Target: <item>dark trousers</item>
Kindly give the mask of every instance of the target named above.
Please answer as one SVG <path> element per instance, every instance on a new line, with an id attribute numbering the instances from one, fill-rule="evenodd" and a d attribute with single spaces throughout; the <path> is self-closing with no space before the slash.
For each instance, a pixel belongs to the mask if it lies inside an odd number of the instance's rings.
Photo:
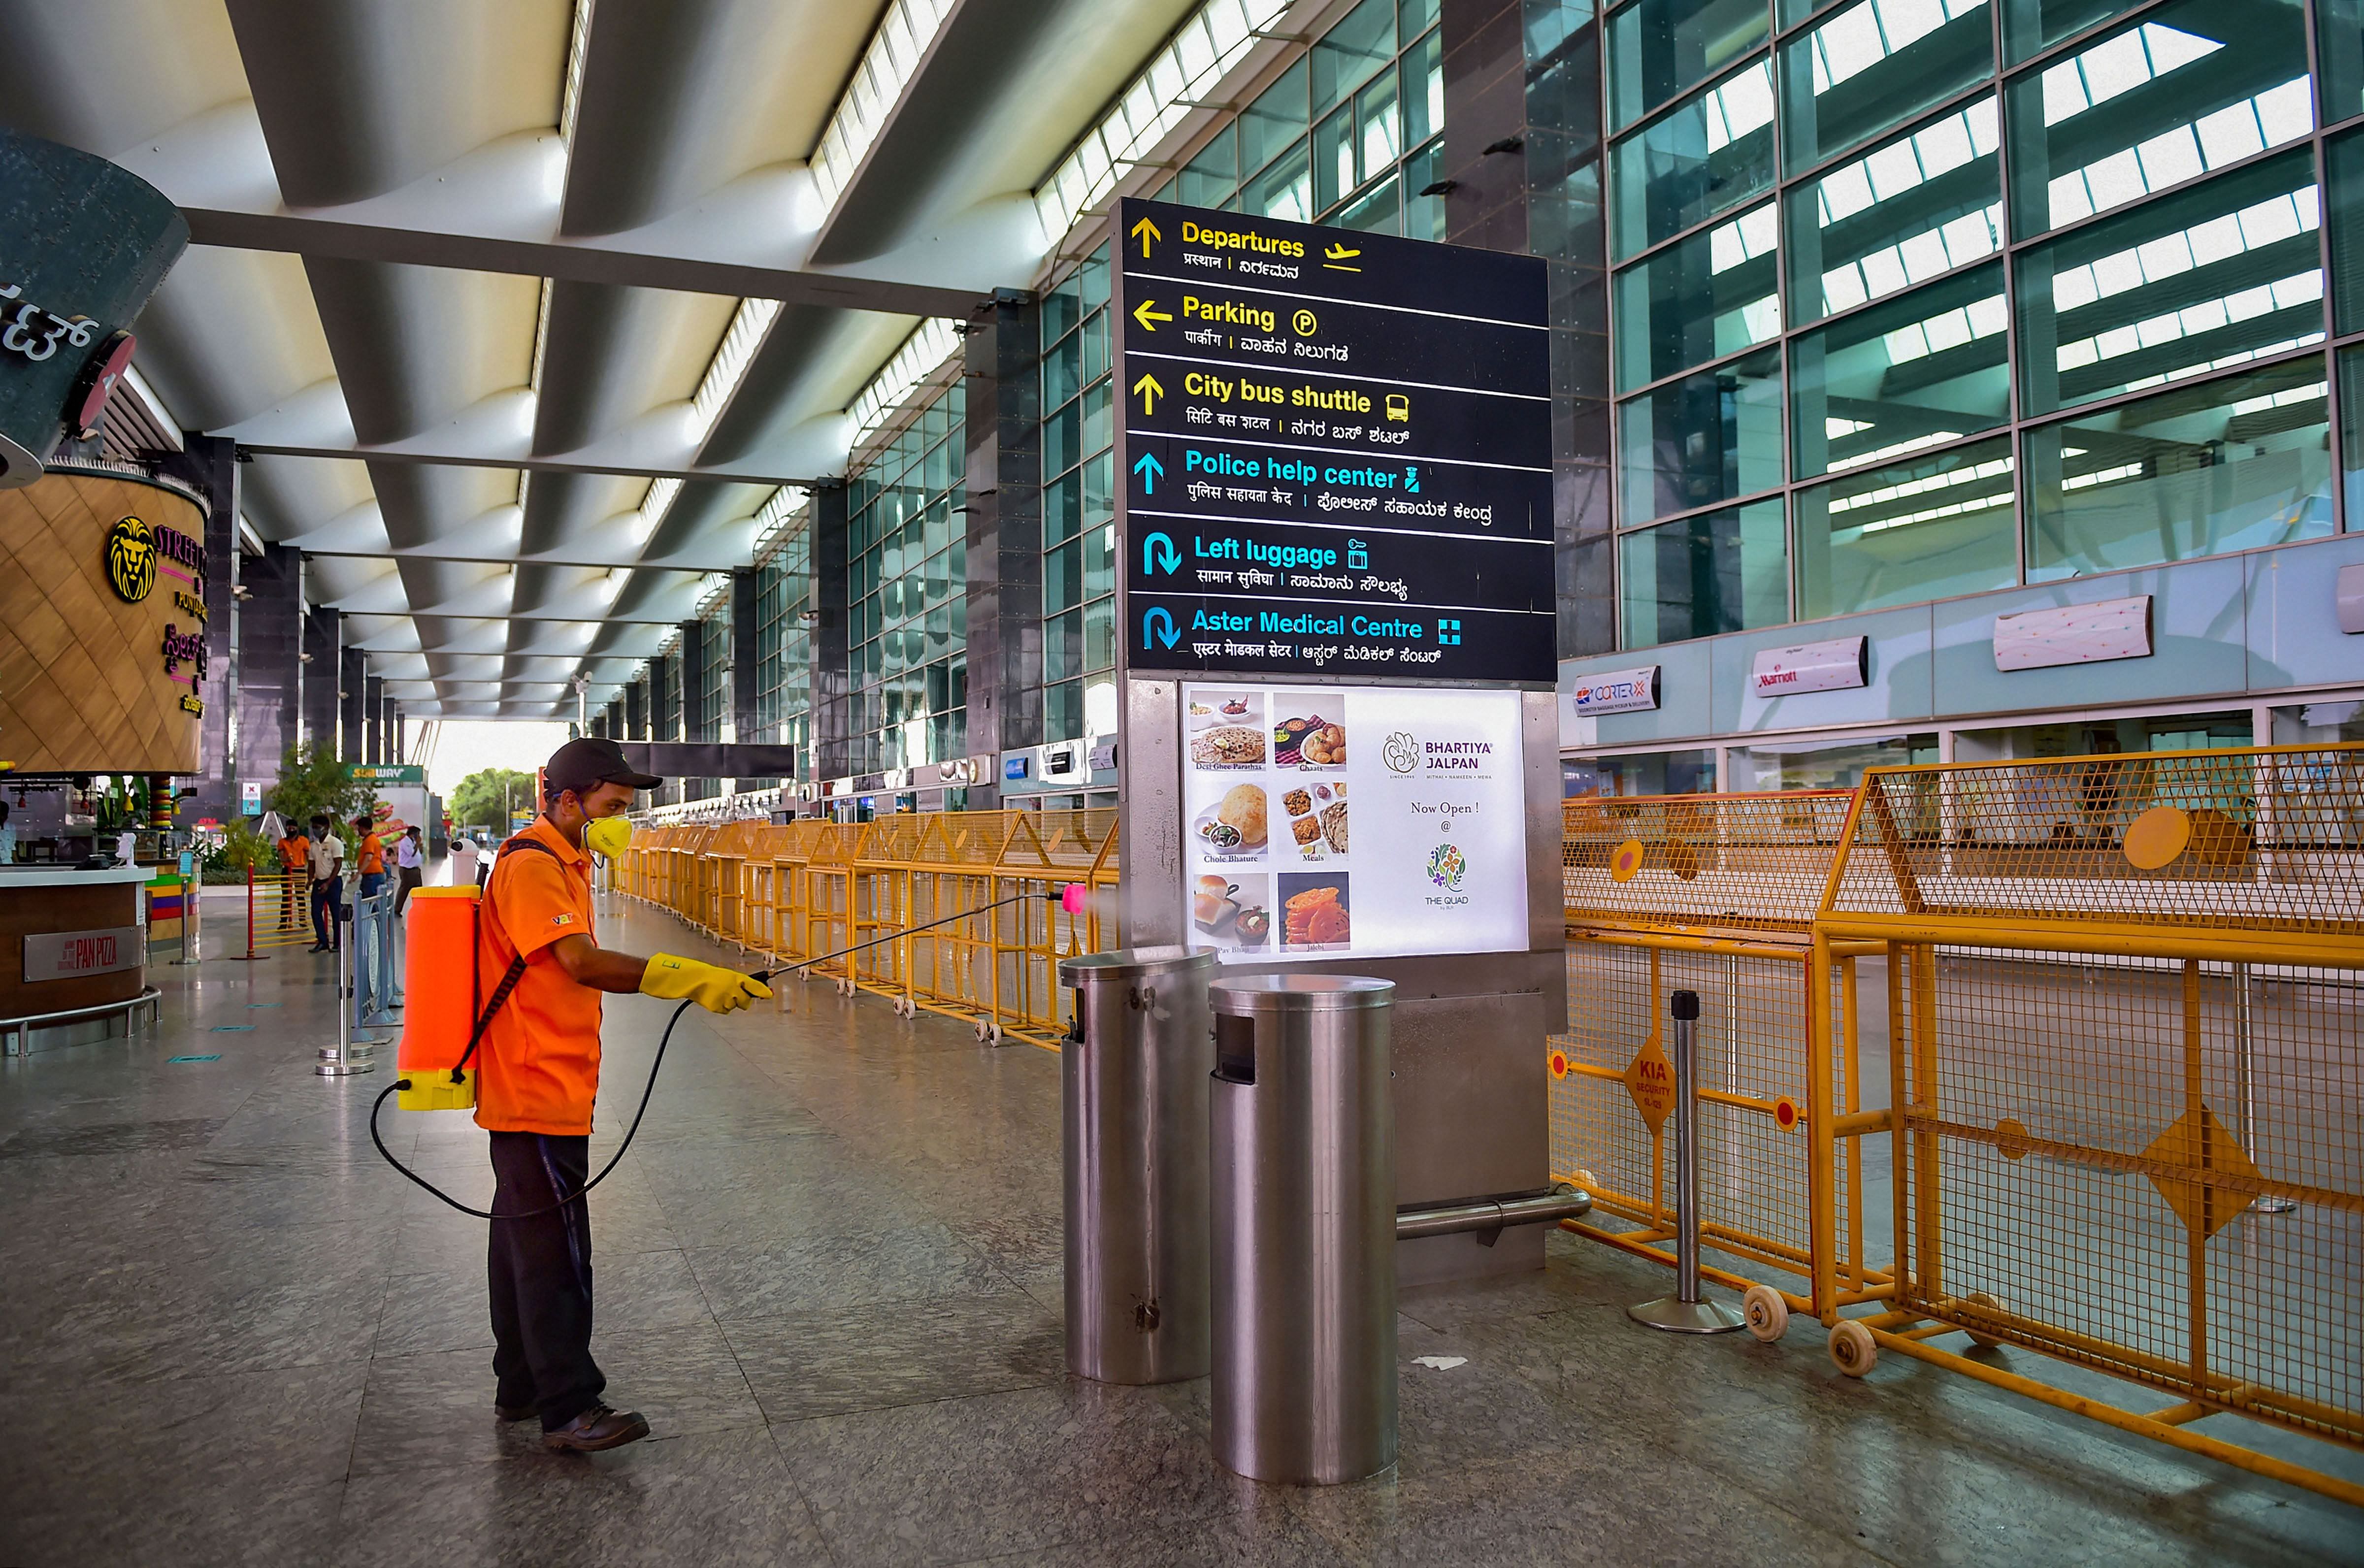
<path id="1" fill-rule="evenodd" d="M 318 944 L 332 948 L 341 945 L 340 928 L 342 888 L 341 875 L 315 881 L 312 885 L 311 912 Z"/>
<path id="2" fill-rule="evenodd" d="M 362 872 L 360 875 L 358 896 L 363 899 L 376 898 L 382 894 L 385 878 L 384 873 Z"/>
<path id="3" fill-rule="evenodd" d="M 394 912 L 398 916 L 402 914 L 411 893 L 422 885 L 423 867 L 397 867 L 397 890 Z"/>
<path id="4" fill-rule="evenodd" d="M 594 1317 L 591 1242 L 586 1203 L 578 1201 L 534 1218 L 491 1220 L 488 1256 L 491 1319 L 495 1337 L 496 1403 L 508 1407 L 536 1407 L 545 1430 L 555 1430 L 597 1403 L 606 1383 L 589 1351 Z M 496 1186 L 491 1211 L 496 1216 L 541 1210 L 582 1188 L 588 1175 L 588 1138 L 496 1130 L 488 1135 Z"/>

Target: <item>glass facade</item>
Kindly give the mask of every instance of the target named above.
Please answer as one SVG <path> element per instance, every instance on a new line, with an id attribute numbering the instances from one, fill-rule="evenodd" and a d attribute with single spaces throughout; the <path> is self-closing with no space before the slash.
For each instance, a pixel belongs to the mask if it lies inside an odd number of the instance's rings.
<path id="1" fill-rule="evenodd" d="M 2364 2 L 2349 0 L 2174 0 L 2133 6 L 2099 0 L 1626 0 L 1605 17 L 1605 58 L 1621 645 L 1630 647 L 2318 538 L 2364 520 Z"/>
<path id="2" fill-rule="evenodd" d="M 965 393 L 957 378 L 934 396 L 849 483 L 847 556 L 849 726 L 851 769 L 858 774 L 957 758 L 966 751 Z"/>
<path id="3" fill-rule="evenodd" d="M 1154 192 L 1155 198 L 1294 221 L 1314 221 L 1434 240 L 1444 238 L 1444 199 L 1420 194 L 1433 182 L 1444 125 L 1444 81 L 1437 0 L 1363 0 L 1199 150 L 1176 177 Z"/>

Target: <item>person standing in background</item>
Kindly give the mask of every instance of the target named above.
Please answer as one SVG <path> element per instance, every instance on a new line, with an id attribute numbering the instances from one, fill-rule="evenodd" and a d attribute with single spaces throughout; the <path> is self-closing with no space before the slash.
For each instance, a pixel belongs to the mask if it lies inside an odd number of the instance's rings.
<path id="1" fill-rule="evenodd" d="M 334 951 L 340 947 L 343 845 L 325 814 L 312 818 L 308 868 L 310 879 L 310 906 L 317 940 L 309 951 L 315 952 Z"/>
<path id="2" fill-rule="evenodd" d="M 463 833 L 452 838 L 450 854 L 451 870 L 450 885 L 456 887 L 477 885 L 479 882 L 477 870 L 478 853 L 474 840 Z"/>
<path id="3" fill-rule="evenodd" d="M 137 835 L 135 830 L 126 828 L 118 834 L 114 857 L 119 865 L 128 866 L 136 863 Z"/>
<path id="4" fill-rule="evenodd" d="M 383 843 L 371 817 L 359 815 L 352 821 L 358 842 L 356 866 L 360 879 L 357 897 L 372 898 L 379 895 L 384 886 L 385 867 Z"/>
<path id="5" fill-rule="evenodd" d="M 406 828 L 396 844 L 397 895 L 395 908 L 396 916 L 402 915 L 411 893 L 421 885 L 423 879 L 423 851 L 420 828 L 413 825 Z"/>
<path id="6" fill-rule="evenodd" d="M 308 888 L 310 840 L 305 834 L 293 830 L 292 827 L 277 842 L 280 855 L 284 885 L 279 926 L 282 930 L 300 929 L 304 917 L 301 911 L 308 906 Z"/>
<path id="7" fill-rule="evenodd" d="M 6 800 L 0 800 L 0 864 L 11 863 L 16 860 L 17 849 L 17 831 L 8 820 L 9 807 Z"/>

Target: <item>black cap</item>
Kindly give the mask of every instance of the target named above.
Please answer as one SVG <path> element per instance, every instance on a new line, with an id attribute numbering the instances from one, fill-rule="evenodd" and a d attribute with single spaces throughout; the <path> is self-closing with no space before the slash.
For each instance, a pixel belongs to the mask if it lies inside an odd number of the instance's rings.
<path id="1" fill-rule="evenodd" d="M 582 795 L 603 783 L 623 783 L 636 789 L 654 789 L 663 782 L 661 778 L 637 772 L 629 763 L 616 740 L 596 738 L 583 738 L 568 741 L 551 756 L 543 769 L 546 787 L 553 791 L 571 790 Z"/>
<path id="2" fill-rule="evenodd" d="M 1700 1001 L 1697 993 L 1688 990 L 1675 990 L 1670 995 L 1670 1014 L 1676 1020 L 1696 1020 L 1700 1016 Z"/>

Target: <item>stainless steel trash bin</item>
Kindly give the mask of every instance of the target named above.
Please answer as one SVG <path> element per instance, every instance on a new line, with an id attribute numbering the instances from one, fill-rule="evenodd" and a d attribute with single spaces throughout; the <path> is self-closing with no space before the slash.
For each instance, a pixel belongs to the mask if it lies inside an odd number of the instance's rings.
<path id="1" fill-rule="evenodd" d="M 1394 1118 L 1389 1087 L 1391 981 L 1317 974 L 1270 974 L 1217 981 L 1210 988 L 1217 1056 L 1210 1108 L 1213 1207 L 1212 1441 L 1217 1459 L 1237 1473 L 1269 1482 L 1320 1485 L 1362 1479 L 1393 1464 L 1397 1448 Z"/>
<path id="2" fill-rule="evenodd" d="M 1069 959 L 1059 964 L 1060 983 L 1077 991 L 1081 1039 L 1071 1036 L 1062 1052 L 1066 1364 L 1076 1374 L 1103 1382 L 1141 1385 L 1204 1377 L 1209 1369 L 1209 1083 L 1213 1059 L 1206 986 L 1215 956 L 1177 947 L 1154 947 Z"/>

